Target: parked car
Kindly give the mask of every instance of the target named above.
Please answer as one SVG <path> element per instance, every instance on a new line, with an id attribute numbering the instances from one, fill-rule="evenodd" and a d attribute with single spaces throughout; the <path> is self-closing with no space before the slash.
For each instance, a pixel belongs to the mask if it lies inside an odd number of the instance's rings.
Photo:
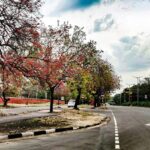
<path id="1" fill-rule="evenodd" d="M 75 105 L 75 100 L 74 99 L 70 99 L 68 102 L 68 107 L 74 107 Z"/>

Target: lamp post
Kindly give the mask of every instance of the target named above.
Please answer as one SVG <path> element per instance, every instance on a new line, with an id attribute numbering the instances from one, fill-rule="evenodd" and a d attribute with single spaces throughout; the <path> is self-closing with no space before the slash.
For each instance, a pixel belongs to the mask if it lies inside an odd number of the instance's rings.
<path id="1" fill-rule="evenodd" d="M 135 77 L 137 80 L 137 106 L 139 103 L 139 95 L 140 89 L 139 88 L 140 82 L 140 78 L 142 77 Z"/>
<path id="2" fill-rule="evenodd" d="M 122 93 L 120 91 L 120 104 L 121 106 L 122 98 Z M 120 84 L 123 80 L 122 81 L 121 76 L 119 76 L 120 82 Z M 120 85 L 121 87 L 121 84 Z"/>
<path id="3" fill-rule="evenodd" d="M 149 93 L 150 89 L 150 77 L 145 77 L 146 82 L 147 80 L 147 87 L 148 85 L 147 89 L 148 88 L 148 93 L 145 94 L 144 98 L 146 99 L 144 100 L 148 100 L 149 96 L 149 94 L 147 94 Z"/>
<path id="4" fill-rule="evenodd" d="M 128 94 L 129 98 L 130 106 L 132 102 L 131 99 L 130 95 L 131 93 L 130 89 L 132 85 L 133 84 L 128 84 L 129 91 L 128 92 L 129 96 Z"/>

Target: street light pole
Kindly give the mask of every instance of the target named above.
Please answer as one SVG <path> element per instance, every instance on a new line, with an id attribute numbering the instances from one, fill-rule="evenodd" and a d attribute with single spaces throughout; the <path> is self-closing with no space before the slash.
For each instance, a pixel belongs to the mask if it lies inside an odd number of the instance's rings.
<path id="1" fill-rule="evenodd" d="M 120 90 L 120 106 L 122 102 L 122 94 Z M 121 76 L 119 76 L 120 80 L 120 84 L 122 82 Z M 121 86 L 122 85 L 120 85 L 120 86 Z"/>
<path id="2" fill-rule="evenodd" d="M 128 95 L 129 93 L 129 100 L 131 106 L 131 99 L 130 95 L 131 93 L 130 89 L 132 85 L 133 84 L 128 84 L 129 91 Z"/>
<path id="3" fill-rule="evenodd" d="M 139 87 L 140 79 L 142 77 L 135 77 L 137 80 L 137 106 L 139 103 L 139 91 L 140 91 Z"/>
<path id="4" fill-rule="evenodd" d="M 137 106 L 139 103 L 139 84 L 138 82 L 137 89 Z"/>
<path id="5" fill-rule="evenodd" d="M 147 81 L 148 89 L 149 93 L 150 91 L 150 85 L 149 87 L 150 83 L 150 77 L 145 77 L 145 80 Z M 148 99 L 149 98 L 149 94 L 147 92 L 145 95 L 145 99 Z"/>

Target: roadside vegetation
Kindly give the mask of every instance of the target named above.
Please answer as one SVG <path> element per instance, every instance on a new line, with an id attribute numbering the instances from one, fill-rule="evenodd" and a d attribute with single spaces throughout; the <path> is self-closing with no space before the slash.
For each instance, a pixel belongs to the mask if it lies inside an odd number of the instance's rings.
<path id="1" fill-rule="evenodd" d="M 124 89 L 121 94 L 116 94 L 113 99 L 113 100 L 117 105 L 132 106 L 133 106 L 150 107 L 150 91 L 149 93 L 150 89 L 150 78 L 146 77 L 140 82 L 141 83 L 136 84 Z"/>
<path id="2" fill-rule="evenodd" d="M 27 104 L 25 105 L 32 104 L 37 104 L 48 103 L 49 101 L 50 100 L 42 99 L 44 100 L 39 99 L 35 99 L 31 98 L 33 99 L 29 98 L 19 98 L 9 97 L 9 99 L 10 99 L 8 103 L 15 104 Z M 3 102 L 1 98 L 0 101 L 1 104 Z"/>

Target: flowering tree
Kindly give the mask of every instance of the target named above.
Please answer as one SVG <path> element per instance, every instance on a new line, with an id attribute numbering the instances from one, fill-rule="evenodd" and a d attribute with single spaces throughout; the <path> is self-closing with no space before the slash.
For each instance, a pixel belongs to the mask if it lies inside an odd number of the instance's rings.
<path id="1" fill-rule="evenodd" d="M 41 34 L 41 38 L 39 42 L 33 47 L 38 50 L 34 52 L 32 56 L 25 60 L 23 68 L 26 68 L 27 71 L 23 72 L 26 77 L 31 77 L 38 80 L 43 87 L 45 87 L 49 88 L 51 96 L 51 99 L 50 112 L 53 112 L 53 108 L 54 92 L 55 88 L 61 83 L 61 81 L 65 79 L 66 75 L 67 72 L 71 72 L 71 68 L 70 70 L 66 67 L 67 61 L 67 56 L 65 56 L 64 43 L 65 42 L 69 32 L 69 26 L 65 25 L 58 28 L 55 28 L 49 27 L 49 29 L 42 29 Z"/>
<path id="2" fill-rule="evenodd" d="M 3 54 L 7 53 L 9 51 L 14 51 L 16 55 L 17 54 L 27 55 L 29 53 L 25 52 L 27 53 L 24 52 L 30 49 L 29 48 L 27 48 L 35 42 L 34 39 L 38 37 L 38 33 L 35 30 L 39 23 L 38 24 L 39 17 L 38 10 L 41 5 L 41 4 L 40 0 L 4 0 L 6 1 L 0 0 L 0 55 L 3 59 L 1 61 L 1 64 L 4 58 L 3 58 Z"/>
<path id="3" fill-rule="evenodd" d="M 61 82 L 59 86 L 55 88 L 55 92 L 56 96 L 62 97 L 67 96 L 68 96 L 70 92 L 69 88 L 66 83 L 62 81 L 62 84 Z"/>
<path id="4" fill-rule="evenodd" d="M 28 58 L 24 64 L 26 65 L 22 68 L 26 67 L 28 71 L 24 74 L 28 77 L 32 77 L 39 80 L 39 81 L 43 86 L 47 86 L 50 90 L 51 95 L 51 99 L 50 112 L 53 112 L 53 104 L 54 94 L 55 88 L 59 86 L 62 81 L 66 80 L 67 77 L 68 79 L 78 72 L 78 67 L 74 67 L 78 65 L 81 66 L 84 58 L 84 55 L 82 51 L 87 48 L 87 45 L 82 44 L 83 41 L 85 37 L 84 38 L 84 33 L 81 29 L 76 26 L 74 29 L 72 34 L 70 34 L 71 25 L 64 24 L 55 28 L 51 27 L 48 28 L 50 29 L 42 29 L 41 34 L 40 46 L 36 52 L 34 52 L 33 56 Z"/>
<path id="5" fill-rule="evenodd" d="M 14 72 L 14 69 L 10 70 L 6 65 L 5 67 L 1 67 L 0 70 L 1 80 L 0 84 L 1 96 L 3 102 L 3 106 L 6 107 L 9 100 L 10 99 L 6 97 L 7 95 L 8 90 L 15 85 L 18 87 L 22 84 L 20 84 L 21 82 L 21 77 L 22 75 L 19 71 L 15 70 Z"/>
<path id="6" fill-rule="evenodd" d="M 39 22 L 39 15 L 40 17 L 38 10 L 41 5 L 41 1 L 39 0 L 0 0 L 0 66 L 1 80 L 3 85 L 2 92 L 3 97 L 5 97 L 4 93 L 7 86 L 11 85 L 10 84 L 6 84 L 10 78 L 14 75 L 14 78 L 18 73 L 19 75 L 18 71 L 28 71 L 24 68 L 23 67 L 24 59 L 32 54 L 33 49 L 32 51 L 31 47 L 36 44 L 36 42 L 39 36 L 37 29 Z M 6 77 L 3 76 L 8 76 Z"/>

